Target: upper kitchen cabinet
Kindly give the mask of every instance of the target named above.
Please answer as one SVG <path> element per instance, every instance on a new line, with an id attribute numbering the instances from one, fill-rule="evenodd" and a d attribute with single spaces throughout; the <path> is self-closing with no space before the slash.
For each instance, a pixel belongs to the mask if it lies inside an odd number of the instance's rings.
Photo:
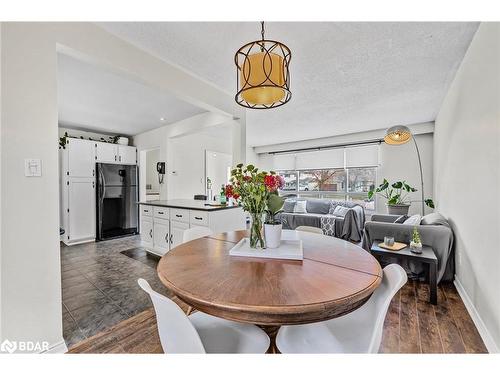
<path id="1" fill-rule="evenodd" d="M 137 160 L 136 147 L 130 146 L 118 145 L 118 162 L 122 164 L 136 164 Z"/>
<path id="2" fill-rule="evenodd" d="M 108 143 L 102 142 L 95 142 L 95 146 L 96 152 L 95 158 L 96 162 L 107 163 L 130 164 L 136 165 L 136 148 L 132 146 L 127 146 Z"/>
<path id="3" fill-rule="evenodd" d="M 95 142 L 81 139 L 69 139 L 66 146 L 67 154 L 67 176 L 74 177 L 94 177 L 95 173 Z"/>
<path id="4" fill-rule="evenodd" d="M 95 152 L 96 150 L 95 160 L 96 162 L 107 163 L 114 163 L 118 162 L 118 145 L 110 143 L 100 142 L 95 142 Z"/>

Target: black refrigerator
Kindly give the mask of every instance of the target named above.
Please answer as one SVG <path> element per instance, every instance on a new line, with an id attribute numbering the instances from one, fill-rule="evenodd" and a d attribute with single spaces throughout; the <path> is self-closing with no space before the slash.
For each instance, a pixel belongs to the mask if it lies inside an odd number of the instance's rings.
<path id="1" fill-rule="evenodd" d="M 136 234 L 138 233 L 138 170 L 136 165 L 123 165 L 100 163 L 96 163 L 97 178 L 96 201 L 96 226 L 97 240 L 103 240 Z"/>

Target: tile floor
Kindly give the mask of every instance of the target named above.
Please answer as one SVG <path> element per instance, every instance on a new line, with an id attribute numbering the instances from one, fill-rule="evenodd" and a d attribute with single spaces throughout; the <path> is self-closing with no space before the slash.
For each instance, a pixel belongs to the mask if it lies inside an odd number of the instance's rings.
<path id="1" fill-rule="evenodd" d="M 62 289 L 63 311 L 63 334 L 68 348 L 80 341 L 108 328 L 151 307 L 150 299 L 137 285 L 137 278 L 145 278 L 155 290 L 167 295 L 171 295 L 163 286 L 157 276 L 156 271 L 157 257 L 148 254 L 139 247 L 139 240 L 138 236 L 119 239 L 71 246 L 61 245 Z"/>

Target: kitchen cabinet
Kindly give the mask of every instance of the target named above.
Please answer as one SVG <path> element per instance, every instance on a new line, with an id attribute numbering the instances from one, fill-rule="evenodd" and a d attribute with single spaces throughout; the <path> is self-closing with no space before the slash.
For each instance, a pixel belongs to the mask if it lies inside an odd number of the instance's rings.
<path id="1" fill-rule="evenodd" d="M 95 158 L 96 162 L 108 163 L 129 164 L 136 164 L 136 147 L 120 145 L 102 142 L 95 142 L 95 146 L 96 152 Z"/>
<path id="2" fill-rule="evenodd" d="M 118 160 L 118 148 L 116 144 L 107 143 L 103 142 L 95 142 L 96 157 L 95 158 L 96 162 L 109 163 L 116 163 Z"/>
<path id="3" fill-rule="evenodd" d="M 130 146 L 118 145 L 117 156 L 118 158 L 118 162 L 122 164 L 136 164 L 137 160 L 136 147 Z"/>
<path id="4" fill-rule="evenodd" d="M 153 246 L 156 251 L 159 255 L 163 255 L 169 251 L 171 238 L 170 231 L 170 224 L 169 220 L 155 218 L 153 225 L 153 233 L 154 239 Z"/>
<path id="5" fill-rule="evenodd" d="M 66 166 L 65 174 L 70 177 L 95 177 L 95 150 L 94 142 L 80 139 L 67 139 L 66 150 L 65 150 L 67 158 L 65 158 Z"/>
<path id="6" fill-rule="evenodd" d="M 215 233 L 225 232 L 237 230 L 242 230 L 246 228 L 245 215 L 241 207 L 236 207 L 228 209 L 209 209 L 205 208 L 204 202 L 197 201 L 193 205 L 201 209 L 190 209 L 190 203 L 185 201 L 174 200 L 161 202 L 172 202 L 172 205 L 164 204 L 140 203 L 141 225 L 141 243 L 148 251 L 157 255 L 161 256 L 179 245 L 183 243 L 184 233 L 187 229 L 200 226 L 209 228 Z M 187 204 L 186 208 L 182 208 L 183 204 Z"/>
<path id="7" fill-rule="evenodd" d="M 95 239 L 95 230 L 96 232 L 95 217 L 96 213 L 95 208 L 95 181 L 91 178 L 72 178 L 67 181 L 68 202 L 67 215 L 67 219 L 66 238 L 68 242 L 81 242 Z"/>
<path id="8" fill-rule="evenodd" d="M 171 238 L 170 249 L 174 248 L 179 245 L 183 242 L 183 237 L 184 231 L 190 227 L 188 223 L 171 220 Z"/>
<path id="9" fill-rule="evenodd" d="M 153 231 L 153 221 L 151 217 L 148 217 L 142 216 L 140 222 L 140 236 L 143 246 L 147 247 L 152 248 L 154 244 Z"/>

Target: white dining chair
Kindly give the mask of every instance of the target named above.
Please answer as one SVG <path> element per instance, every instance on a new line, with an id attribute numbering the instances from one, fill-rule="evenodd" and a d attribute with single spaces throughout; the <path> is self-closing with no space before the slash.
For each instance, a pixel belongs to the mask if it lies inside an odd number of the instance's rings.
<path id="1" fill-rule="evenodd" d="M 314 233 L 319 234 L 323 234 L 323 230 L 320 228 L 309 226 L 299 226 L 294 230 L 300 231 Z"/>
<path id="2" fill-rule="evenodd" d="M 383 326 L 390 302 L 399 289 L 407 282 L 407 275 L 403 268 L 395 263 L 384 267 L 382 283 L 374 292 L 368 301 L 358 309 L 341 317 L 322 322 L 303 325 L 281 327 L 276 338 L 276 344 L 281 353 L 377 353 L 382 339 Z"/>
<path id="3" fill-rule="evenodd" d="M 162 347 L 165 353 L 266 353 L 270 342 L 268 335 L 255 325 L 235 322 L 219 318 L 200 312 L 196 312 L 187 317 L 180 307 L 170 299 L 154 291 L 146 280 L 140 278 L 137 283 L 143 290 L 148 293 L 153 303 L 156 314 L 158 330 Z"/>
<path id="4" fill-rule="evenodd" d="M 209 228 L 200 226 L 195 226 L 188 229 L 186 229 L 183 233 L 183 238 L 182 243 L 188 242 L 199 238 L 211 235 L 213 235 L 213 233 Z"/>

